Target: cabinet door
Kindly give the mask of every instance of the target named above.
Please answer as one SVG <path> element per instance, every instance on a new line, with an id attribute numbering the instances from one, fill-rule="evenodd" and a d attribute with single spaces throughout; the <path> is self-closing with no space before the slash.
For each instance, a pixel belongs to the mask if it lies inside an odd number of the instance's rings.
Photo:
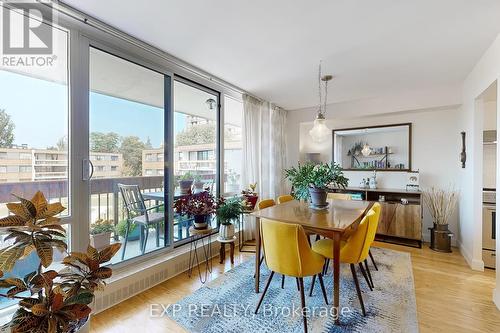
<path id="1" fill-rule="evenodd" d="M 421 206 L 412 204 L 406 205 L 390 203 L 385 203 L 382 205 L 381 216 L 377 233 L 384 235 L 392 236 L 417 240 L 421 240 L 422 234 L 422 229 Z"/>

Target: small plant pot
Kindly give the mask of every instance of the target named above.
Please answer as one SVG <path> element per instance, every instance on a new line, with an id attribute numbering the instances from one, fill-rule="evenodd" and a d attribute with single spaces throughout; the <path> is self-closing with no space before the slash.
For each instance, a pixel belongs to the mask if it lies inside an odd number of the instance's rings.
<path id="1" fill-rule="evenodd" d="M 195 193 L 198 193 L 203 191 L 204 189 L 204 182 L 198 181 L 200 182 L 194 182 L 194 187 Z"/>
<path id="2" fill-rule="evenodd" d="M 448 224 L 437 224 L 435 223 L 433 228 L 429 228 L 430 232 L 431 239 L 431 243 L 430 248 L 435 251 L 441 252 L 452 253 L 451 246 L 451 238 L 453 234 L 448 228 Z"/>
<path id="3" fill-rule="evenodd" d="M 110 245 L 110 242 L 111 232 L 105 232 L 107 233 L 96 234 L 91 236 L 90 242 L 91 246 L 97 249 L 101 249 L 106 247 Z"/>
<path id="4" fill-rule="evenodd" d="M 235 228 L 233 224 L 221 224 L 219 230 L 219 237 L 224 240 L 232 240 L 235 234 Z"/>
<path id="5" fill-rule="evenodd" d="M 179 183 L 180 190 L 180 194 L 184 195 L 192 193 L 191 192 L 191 187 L 193 183 L 193 180 L 180 180 Z"/>
<path id="6" fill-rule="evenodd" d="M 194 228 L 197 229 L 206 229 L 208 228 L 208 224 L 207 219 L 208 221 L 208 215 L 195 215 L 194 218 Z"/>
<path id="7" fill-rule="evenodd" d="M 317 208 L 326 207 L 327 205 L 327 194 L 326 190 L 313 187 L 309 187 L 309 191 L 311 198 L 311 203 L 313 207 Z"/>
<path id="8" fill-rule="evenodd" d="M 244 196 L 246 200 L 249 204 L 249 208 L 253 210 L 255 208 L 258 198 L 258 196 L 254 195 L 244 195 Z"/>

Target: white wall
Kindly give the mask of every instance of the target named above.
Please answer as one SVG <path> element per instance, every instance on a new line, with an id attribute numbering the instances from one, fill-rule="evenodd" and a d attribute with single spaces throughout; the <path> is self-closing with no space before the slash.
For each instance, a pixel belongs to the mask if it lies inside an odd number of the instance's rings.
<path id="1" fill-rule="evenodd" d="M 412 122 L 412 169 L 420 171 L 421 188 L 433 186 L 447 188 L 454 185 L 458 188 L 460 184 L 459 175 L 460 164 L 459 160 L 461 123 L 460 108 L 456 106 L 452 107 L 395 113 L 375 116 L 355 117 L 348 117 L 328 119 L 332 117 L 327 115 L 327 126 L 331 129 L 391 124 Z M 294 165 L 300 160 L 304 160 L 304 154 L 312 152 L 320 153 L 322 161 L 328 162 L 332 161 L 332 140 L 330 139 L 319 145 L 312 141 L 308 133 L 312 126 L 311 120 L 314 116 L 314 109 L 304 109 L 289 112 L 288 123 L 289 127 L 288 138 L 288 160 L 290 165 Z M 380 188 L 405 188 L 407 172 L 376 172 Z M 357 186 L 362 178 L 368 177 L 373 172 L 365 171 L 347 171 L 346 175 L 350 180 L 350 186 Z M 424 209 L 424 239 L 428 240 L 429 235 L 427 228 L 432 226 L 432 221 L 426 209 Z M 450 222 L 450 230 L 458 235 L 458 209 Z M 298 139 L 298 144 L 292 143 Z"/>
<path id="2" fill-rule="evenodd" d="M 459 240 L 462 252 L 473 268 L 481 269 L 483 265 L 481 252 L 482 244 L 482 202 L 481 198 L 482 176 L 482 159 L 483 155 L 482 138 L 482 132 L 484 125 L 483 114 L 477 111 L 482 107 L 478 103 L 477 98 L 492 84 L 500 79 L 500 34 L 481 58 L 464 82 L 462 107 L 463 107 L 464 122 L 469 139 L 467 143 L 468 157 L 468 165 L 461 173 L 463 195 L 461 199 L 460 213 L 461 217 L 459 226 L 460 234 Z M 494 293 L 494 301 L 500 309 L 500 256 L 497 256 L 497 278 L 496 289 Z M 497 188 L 499 188 L 500 170 L 497 169 Z M 497 166 L 498 162 L 500 145 L 497 145 Z M 497 242 L 497 253 L 500 253 L 500 242 Z M 497 203 L 500 202 L 500 193 L 497 191 Z M 499 218 L 497 220 L 497 230 L 500 230 Z M 499 124 L 500 117 L 497 117 L 497 129 Z M 500 85 L 496 84 L 498 90 Z M 497 96 L 500 95 L 497 90 Z"/>

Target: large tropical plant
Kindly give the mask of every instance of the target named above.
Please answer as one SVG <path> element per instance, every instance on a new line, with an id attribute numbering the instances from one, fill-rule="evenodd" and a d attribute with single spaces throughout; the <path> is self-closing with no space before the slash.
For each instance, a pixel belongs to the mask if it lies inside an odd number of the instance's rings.
<path id="1" fill-rule="evenodd" d="M 9 290 L 0 296 L 19 300 L 19 307 L 7 325 L 13 333 L 35 332 L 64 333 L 73 330 L 86 321 L 91 311 L 89 304 L 93 302 L 95 290 L 101 289 L 105 284 L 104 280 L 112 276 L 111 268 L 100 266 L 104 263 L 108 262 L 120 248 L 120 244 L 114 244 L 99 251 L 89 245 L 86 253 L 72 252 L 62 260 L 62 264 L 66 267 L 58 272 L 50 268 L 53 262 L 53 254 L 54 248 L 66 253 L 67 245 L 63 240 L 67 233 L 56 216 L 66 209 L 59 203 L 48 203 L 41 191 L 37 192 L 31 200 L 15 196 L 21 202 L 6 204 L 11 215 L 0 219 L 0 232 L 6 233 L 4 240 L 13 240 L 13 244 L 0 250 L 0 288 Z M 4 277 L 4 272 L 11 271 L 18 261 L 34 252 L 38 255 L 40 262 L 37 269 L 22 278 Z"/>
<path id="2" fill-rule="evenodd" d="M 304 164 L 299 163 L 297 167 L 293 167 L 285 170 L 285 178 L 289 180 L 293 188 L 293 195 L 296 200 L 309 200 L 310 196 L 309 188 L 312 187 L 318 189 L 326 189 L 330 187 L 338 187 L 345 188 L 348 184 L 348 180 L 344 175 L 340 166 L 335 163 L 323 163 L 315 164 L 311 162 L 302 163 Z"/>

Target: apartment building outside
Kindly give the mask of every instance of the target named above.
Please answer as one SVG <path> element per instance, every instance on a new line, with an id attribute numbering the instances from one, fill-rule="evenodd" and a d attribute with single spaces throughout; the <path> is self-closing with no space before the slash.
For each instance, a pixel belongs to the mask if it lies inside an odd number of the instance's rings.
<path id="1" fill-rule="evenodd" d="M 11 148 L 0 148 L 0 183 L 23 182 L 49 180 L 67 179 L 68 163 L 67 151 L 52 149 L 34 149 L 23 146 Z M 114 153 L 100 153 L 90 152 L 90 158 L 94 167 L 94 178 L 117 177 L 122 176 L 123 162 L 122 154 Z"/>

